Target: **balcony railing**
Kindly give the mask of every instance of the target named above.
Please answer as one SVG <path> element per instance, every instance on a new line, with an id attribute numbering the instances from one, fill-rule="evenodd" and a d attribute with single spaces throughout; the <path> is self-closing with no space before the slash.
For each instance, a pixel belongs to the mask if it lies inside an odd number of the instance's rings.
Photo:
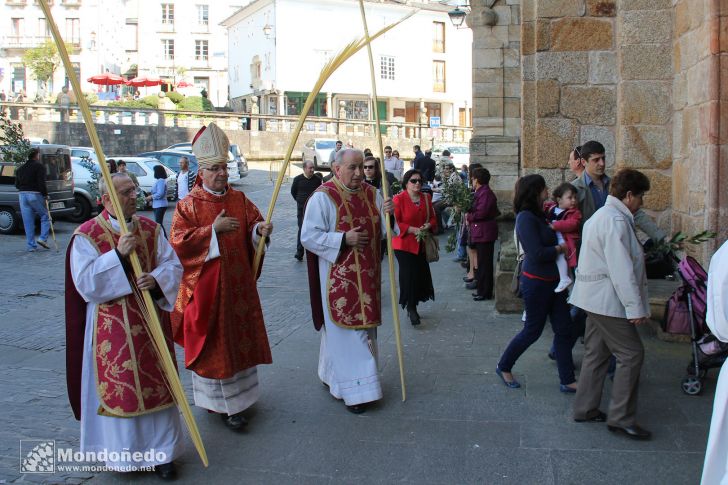
<path id="1" fill-rule="evenodd" d="M 113 107 L 91 106 L 95 124 L 150 126 L 166 126 L 198 129 L 212 121 L 225 130 L 263 131 L 277 133 L 292 133 L 299 119 L 295 116 L 284 116 L 244 113 L 198 112 L 132 109 Z M 472 127 L 444 126 L 432 128 L 414 123 L 382 121 L 383 134 L 392 138 L 417 140 L 422 139 L 433 139 L 437 142 L 468 142 L 472 135 Z M 301 131 L 309 136 L 315 136 L 345 138 L 359 136 L 375 136 L 375 122 L 370 120 L 357 120 L 320 117 L 308 117 Z M 9 113 L 11 119 L 50 122 L 61 122 L 63 110 L 56 105 L 29 103 L 5 103 L 0 103 L 0 109 Z M 83 123 L 83 119 L 77 107 L 72 106 L 66 122 L 73 123 Z"/>
<path id="2" fill-rule="evenodd" d="M 6 0 L 6 5 L 13 6 L 24 6 L 27 4 L 27 0 Z"/>
<path id="3" fill-rule="evenodd" d="M 32 48 L 37 47 L 52 39 L 50 36 L 15 36 L 11 35 L 2 37 L 0 47 L 7 48 Z"/>

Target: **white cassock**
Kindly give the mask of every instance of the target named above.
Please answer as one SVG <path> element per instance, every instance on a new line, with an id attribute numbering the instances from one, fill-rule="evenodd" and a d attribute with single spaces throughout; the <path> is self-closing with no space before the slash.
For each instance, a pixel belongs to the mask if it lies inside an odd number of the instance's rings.
<path id="1" fill-rule="evenodd" d="M 129 471 L 129 467 L 147 467 L 170 462 L 182 453 L 184 447 L 179 413 L 176 406 L 136 417 L 122 418 L 97 415 L 100 403 L 95 384 L 93 344 L 96 305 L 131 294 L 132 290 L 122 265 L 115 251 L 110 251 L 100 256 L 97 250 L 86 238 L 78 236 L 73 239 L 70 262 L 72 277 L 77 290 L 87 303 L 81 390 L 81 435 L 80 444 L 82 452 L 145 452 L 152 449 L 165 454 L 165 460 L 139 461 L 140 462 L 106 461 L 106 465 L 110 470 Z M 159 231 L 156 255 L 157 267 L 150 273 L 155 279 L 165 296 L 155 302 L 162 310 L 171 311 L 175 302 L 183 270 L 180 261 L 161 231 Z M 110 219 L 112 227 L 118 231 L 119 227 L 115 220 Z"/>
<path id="2" fill-rule="evenodd" d="M 343 399 L 347 407 L 377 400 L 383 398 L 377 364 L 377 349 L 376 328 L 359 330 L 343 328 L 332 322 L 328 309 L 326 287 L 329 270 L 338 257 L 344 233 L 336 231 L 337 221 L 337 208 L 328 196 L 321 192 L 315 192 L 308 200 L 301 231 L 301 242 L 304 247 L 318 256 L 322 303 L 325 323 L 321 330 L 321 341 L 318 371 L 320 380 L 328 385 L 331 393 L 336 399 Z M 377 191 L 377 206 L 381 215 L 383 199 Z M 383 238 L 385 236 L 385 218 L 381 217 Z M 395 225 L 395 235 L 399 231 Z"/>
<path id="3" fill-rule="evenodd" d="M 728 485 L 728 364 L 724 363 L 721 369 L 715 393 L 713 412 L 701 483 L 703 485 Z M 723 244 L 711 259 L 708 273 L 706 321 L 712 333 L 722 342 L 728 342 L 728 242 Z"/>

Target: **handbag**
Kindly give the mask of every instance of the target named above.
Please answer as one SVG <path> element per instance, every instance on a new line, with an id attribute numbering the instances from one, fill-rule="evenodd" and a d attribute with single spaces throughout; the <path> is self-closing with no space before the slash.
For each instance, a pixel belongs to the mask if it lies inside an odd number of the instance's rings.
<path id="1" fill-rule="evenodd" d="M 516 245 L 517 257 L 510 288 L 513 295 L 520 298 L 521 297 L 520 282 L 520 278 L 522 271 L 522 267 L 524 256 L 521 251 L 520 243 L 517 234 L 515 235 L 516 241 Z"/>
<path id="2" fill-rule="evenodd" d="M 426 261 L 430 263 L 439 261 L 439 241 L 434 237 L 429 230 L 426 237 L 424 241 L 425 253 Z M 426 199 L 425 204 L 427 204 L 427 220 L 431 219 L 430 218 L 430 214 L 431 204 L 429 204 L 427 198 Z"/>

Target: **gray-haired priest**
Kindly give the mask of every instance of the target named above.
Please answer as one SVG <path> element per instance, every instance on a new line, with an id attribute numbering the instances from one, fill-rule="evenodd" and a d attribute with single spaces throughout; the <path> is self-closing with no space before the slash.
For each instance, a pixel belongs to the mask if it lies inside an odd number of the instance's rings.
<path id="1" fill-rule="evenodd" d="M 368 403 L 381 399 L 382 392 L 377 365 L 377 348 L 376 329 L 381 323 L 381 241 L 385 235 L 384 212 L 393 213 L 393 204 L 390 198 L 385 202 L 374 187 L 363 183 L 363 154 L 360 150 L 347 149 L 338 151 L 333 166 L 335 177 L 318 188 L 308 200 L 301 232 L 301 241 L 307 252 L 310 293 L 314 325 L 322 333 L 318 371 L 319 377 L 335 398 L 343 400 L 348 410 L 356 414 L 364 412 Z"/>
<path id="2" fill-rule="evenodd" d="M 254 253 L 260 238 L 268 238 L 272 231 L 272 224 L 265 223 L 259 210 L 243 193 L 229 186 L 227 168 L 229 145 L 227 136 L 217 125 L 211 123 L 199 131 L 193 140 L 192 149 L 199 162 L 199 171 L 196 185 L 186 197 L 179 201 L 172 222 L 170 240 L 185 269 L 172 320 L 175 341 L 185 348 L 185 366 L 192 371 L 193 394 L 195 405 L 220 414 L 227 427 L 238 430 L 248 423 L 242 412 L 259 399 L 257 365 L 271 363 L 272 359 L 256 284 L 259 274 L 253 274 Z"/>
<path id="3" fill-rule="evenodd" d="M 136 294 L 138 289 L 150 291 L 157 307 L 149 311 L 157 311 L 168 339 L 168 348 L 174 360 L 168 313 L 176 299 L 182 271 L 180 263 L 158 224 L 148 218 L 136 216 L 136 186 L 126 174 L 114 173 L 111 177 L 130 231 L 122 236 L 116 213 L 103 183 L 100 188 L 104 209 L 99 215 L 80 226 L 73 235 L 66 257 L 66 348 L 68 392 L 74 414 L 81 422 L 80 451 L 94 453 L 113 471 L 136 471 L 153 466 L 161 478 L 172 479 L 176 476 L 173 461 L 183 450 L 183 436 L 178 412 L 147 329 L 145 313 Z M 135 281 L 128 257 L 135 248 L 144 273 Z"/>

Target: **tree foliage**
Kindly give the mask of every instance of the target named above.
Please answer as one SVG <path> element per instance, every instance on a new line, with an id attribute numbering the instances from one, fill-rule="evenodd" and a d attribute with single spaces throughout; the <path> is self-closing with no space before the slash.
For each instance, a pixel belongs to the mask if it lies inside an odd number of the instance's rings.
<path id="1" fill-rule="evenodd" d="M 177 104 L 177 109 L 184 111 L 213 111 L 214 108 L 211 102 L 206 98 L 199 96 L 190 96 L 185 98 Z"/>
<path id="2" fill-rule="evenodd" d="M 0 109 L 0 155 L 3 161 L 11 162 L 18 166 L 26 162 L 31 148 L 30 142 L 24 136 L 22 125 L 11 121 L 6 111 Z"/>
<path id="3" fill-rule="evenodd" d="M 34 77 L 44 83 L 51 79 L 56 70 L 61 65 L 61 59 L 55 44 L 53 41 L 49 40 L 37 47 L 29 49 L 23 54 L 22 59 L 25 66 L 29 69 Z M 67 50 L 71 47 L 67 45 Z"/>

